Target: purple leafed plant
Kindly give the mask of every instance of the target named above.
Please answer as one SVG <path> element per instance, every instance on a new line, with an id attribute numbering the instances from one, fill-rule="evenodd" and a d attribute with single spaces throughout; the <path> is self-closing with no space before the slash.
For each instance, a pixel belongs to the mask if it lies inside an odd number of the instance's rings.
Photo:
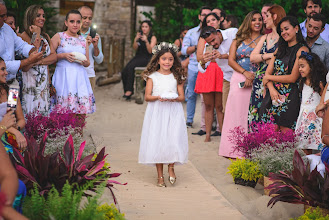
<path id="1" fill-rule="evenodd" d="M 85 125 L 85 121 L 86 115 L 77 115 L 68 109 L 58 107 L 53 109 L 51 113 L 47 116 L 45 116 L 38 112 L 31 113 L 26 116 L 26 124 L 25 129 L 27 137 L 33 137 L 37 140 L 41 140 L 46 132 L 53 138 L 60 134 L 58 131 L 64 129 L 67 135 L 67 129 L 70 127 L 77 130 L 78 132 L 82 133 L 82 130 Z"/>
<path id="2" fill-rule="evenodd" d="M 116 204 L 116 200 L 112 190 L 113 184 L 122 184 L 111 179 L 112 178 L 122 175 L 118 173 L 108 173 L 109 167 L 104 167 L 106 155 L 107 156 L 103 147 L 94 160 L 94 153 L 81 158 L 85 147 L 85 141 L 80 146 L 79 151 L 76 157 L 75 156 L 72 136 L 70 136 L 63 147 L 63 158 L 58 151 L 48 155 L 44 155 L 46 144 L 47 132 L 39 144 L 38 144 L 33 137 L 27 139 L 28 145 L 23 157 L 17 150 L 11 156 L 20 179 L 25 183 L 28 190 L 33 189 L 33 185 L 36 184 L 41 194 L 45 194 L 54 186 L 60 193 L 67 180 L 71 185 L 80 186 L 87 184 L 91 180 L 93 180 L 94 187 L 90 189 L 92 190 L 96 189 L 96 186 L 105 181 L 108 182 L 106 186 L 110 189 Z"/>
<path id="3" fill-rule="evenodd" d="M 295 134 L 292 130 L 286 132 L 276 131 L 276 124 L 268 123 L 261 122 L 259 123 L 252 123 L 250 126 L 250 131 L 249 133 L 239 126 L 240 127 L 236 127 L 230 131 L 231 135 L 230 134 L 229 139 L 235 146 L 234 151 L 242 152 L 246 158 L 250 158 L 250 154 L 252 149 L 258 149 L 263 144 L 268 144 L 275 148 L 279 144 L 289 142 L 295 142 Z"/>

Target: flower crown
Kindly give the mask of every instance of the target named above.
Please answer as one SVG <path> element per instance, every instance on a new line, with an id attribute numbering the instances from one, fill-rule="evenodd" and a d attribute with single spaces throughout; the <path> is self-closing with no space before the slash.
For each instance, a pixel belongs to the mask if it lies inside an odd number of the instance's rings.
<path id="1" fill-rule="evenodd" d="M 158 54 L 161 50 L 168 49 L 169 49 L 176 53 L 179 51 L 178 47 L 174 44 L 166 42 L 163 42 L 159 43 L 160 44 L 154 46 L 152 49 L 152 54 L 154 55 Z"/>

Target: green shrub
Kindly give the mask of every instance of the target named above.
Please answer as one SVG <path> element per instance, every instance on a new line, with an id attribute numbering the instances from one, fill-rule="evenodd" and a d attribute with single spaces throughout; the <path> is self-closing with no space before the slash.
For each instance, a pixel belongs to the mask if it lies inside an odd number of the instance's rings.
<path id="1" fill-rule="evenodd" d="M 104 219 L 107 220 L 124 220 L 124 214 L 119 212 L 117 208 L 116 208 L 114 204 L 109 205 L 106 203 L 97 208 L 97 211 L 104 213 Z"/>
<path id="2" fill-rule="evenodd" d="M 303 215 L 295 219 L 296 220 L 329 220 L 329 215 L 324 216 L 322 213 L 320 208 L 319 207 L 313 208 L 311 207 L 307 209 Z"/>
<path id="3" fill-rule="evenodd" d="M 247 181 L 252 181 L 256 182 L 257 180 L 263 176 L 261 172 L 260 171 L 258 163 L 255 162 L 248 159 L 241 159 L 237 158 L 235 161 L 231 159 L 230 159 L 232 163 L 230 165 L 228 168 L 229 171 L 226 173 L 230 173 L 232 175 L 233 179 L 240 178 Z"/>

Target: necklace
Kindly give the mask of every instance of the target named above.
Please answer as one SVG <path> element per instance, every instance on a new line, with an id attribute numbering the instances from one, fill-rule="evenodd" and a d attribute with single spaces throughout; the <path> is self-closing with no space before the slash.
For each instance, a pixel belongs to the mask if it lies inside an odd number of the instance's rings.
<path id="1" fill-rule="evenodd" d="M 269 45 L 272 45 L 276 42 L 277 38 L 278 37 L 273 38 L 273 34 L 271 34 L 269 41 Z"/>

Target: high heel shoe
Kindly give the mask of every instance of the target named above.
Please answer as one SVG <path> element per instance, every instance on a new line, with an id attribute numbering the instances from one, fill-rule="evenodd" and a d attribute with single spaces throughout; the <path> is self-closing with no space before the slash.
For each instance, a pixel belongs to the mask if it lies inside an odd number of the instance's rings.
<path id="1" fill-rule="evenodd" d="M 172 184 L 173 186 L 176 181 L 176 177 L 172 177 L 169 175 L 168 179 L 171 184 Z M 174 169 L 174 166 L 169 166 L 168 164 L 168 172 L 169 174 L 169 169 Z"/>
<path id="2" fill-rule="evenodd" d="M 157 186 L 160 187 L 166 187 L 166 186 L 165 182 L 161 183 L 157 183 Z M 158 180 L 161 179 L 165 180 L 164 179 L 163 175 L 162 177 L 159 177 Z"/>

